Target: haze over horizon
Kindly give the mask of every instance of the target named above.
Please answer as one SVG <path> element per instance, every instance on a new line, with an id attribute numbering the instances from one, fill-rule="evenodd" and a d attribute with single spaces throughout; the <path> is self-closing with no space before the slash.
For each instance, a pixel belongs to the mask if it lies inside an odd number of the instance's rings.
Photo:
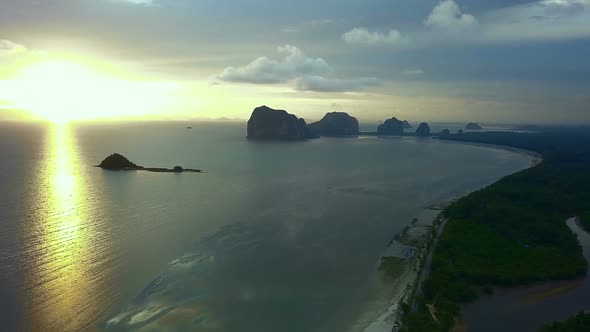
<path id="1" fill-rule="evenodd" d="M 398 1 L 388 0 L 341 0 L 282 2 L 267 0 L 246 0 L 238 2 L 226 0 L 52 0 L 40 1 L 0 0 L 0 120 L 42 118 L 57 122 L 103 119 L 146 119 L 247 118 L 254 107 L 265 104 L 310 119 L 320 119 L 324 113 L 335 110 L 347 112 L 366 122 L 374 122 L 394 116 L 415 121 L 473 121 L 511 123 L 590 123 L 590 0 L 500 0 L 492 1 L 458 0 Z"/>

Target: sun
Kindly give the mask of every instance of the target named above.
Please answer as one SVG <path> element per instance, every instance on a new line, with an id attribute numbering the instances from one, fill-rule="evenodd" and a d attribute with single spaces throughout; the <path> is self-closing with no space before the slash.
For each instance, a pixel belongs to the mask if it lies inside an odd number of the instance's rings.
<path id="1" fill-rule="evenodd" d="M 28 66 L 23 69 L 20 77 L 11 82 L 8 93 L 16 105 L 30 112 L 35 116 L 56 123 L 63 123 L 72 121 L 127 116 L 137 116 L 157 112 L 165 108 L 167 93 L 170 89 L 169 85 L 156 83 L 122 79 L 108 74 L 95 67 L 81 63 L 68 61 L 45 61 Z"/>
<path id="2" fill-rule="evenodd" d="M 90 69 L 80 64 L 63 61 L 48 61 L 32 65 L 24 69 L 20 78 L 14 82 L 16 89 L 14 97 L 17 103 L 37 116 L 55 122 L 60 123 L 83 118 L 89 115 L 84 109 L 84 104 L 89 103 L 106 84 L 106 79 Z"/>

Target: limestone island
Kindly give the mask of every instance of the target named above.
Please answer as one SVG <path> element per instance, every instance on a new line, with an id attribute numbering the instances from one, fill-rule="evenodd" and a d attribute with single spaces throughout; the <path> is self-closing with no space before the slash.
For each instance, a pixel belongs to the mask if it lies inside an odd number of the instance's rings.
<path id="1" fill-rule="evenodd" d="M 405 129 L 409 129 L 413 128 L 411 124 L 406 120 L 403 120 L 403 128 Z"/>
<path id="2" fill-rule="evenodd" d="M 322 136 L 344 137 L 351 136 L 359 136 L 359 124 L 357 119 L 343 112 L 332 112 L 327 114 L 319 121 L 309 125 L 312 131 Z"/>
<path id="3" fill-rule="evenodd" d="M 449 129 L 444 129 L 444 130 L 440 132 L 438 136 L 441 137 L 447 137 L 451 136 L 451 133 Z"/>
<path id="4" fill-rule="evenodd" d="M 129 160 L 125 157 L 118 153 L 114 153 L 103 160 L 100 164 L 95 166 L 103 169 L 113 171 L 143 171 L 165 173 L 181 173 L 185 172 L 202 173 L 202 171 L 197 169 L 185 169 L 180 166 L 176 166 L 170 169 L 166 168 L 148 168 L 141 166 L 137 165 Z"/>
<path id="5" fill-rule="evenodd" d="M 422 122 L 419 126 L 416 131 L 416 136 L 430 136 L 430 128 L 428 124 L 424 122 Z"/>
<path id="6" fill-rule="evenodd" d="M 471 122 L 466 125 L 465 129 L 470 130 L 482 130 L 483 128 L 477 123 Z"/>
<path id="7" fill-rule="evenodd" d="M 377 130 L 377 134 L 380 135 L 387 135 L 400 136 L 404 134 L 405 123 L 407 123 L 407 121 L 401 121 L 394 117 L 392 118 L 387 120 L 382 124 L 378 126 Z"/>
<path id="8" fill-rule="evenodd" d="M 247 139 L 272 140 L 302 140 L 319 137 L 308 126 L 303 118 L 300 118 L 283 110 L 275 110 L 265 105 L 255 108 L 247 124 Z"/>

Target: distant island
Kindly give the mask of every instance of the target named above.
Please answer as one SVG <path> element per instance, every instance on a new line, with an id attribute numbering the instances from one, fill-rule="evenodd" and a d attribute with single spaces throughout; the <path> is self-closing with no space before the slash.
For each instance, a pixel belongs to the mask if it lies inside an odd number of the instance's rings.
<path id="1" fill-rule="evenodd" d="M 295 115 L 291 114 L 284 110 L 279 110 L 271 108 L 266 105 L 255 108 L 247 124 L 247 139 L 272 140 L 303 140 L 317 138 L 321 136 L 346 137 L 359 135 L 359 124 L 357 119 L 344 112 L 335 112 L 327 113 L 321 120 L 308 125 L 303 118 L 299 118 Z"/>
<path id="2" fill-rule="evenodd" d="M 382 124 L 378 126 L 377 130 L 377 134 L 380 135 L 403 135 L 404 131 L 404 121 L 399 121 L 396 117 L 392 117 L 392 118 L 387 120 Z"/>
<path id="3" fill-rule="evenodd" d="M 430 129 L 429 125 L 425 122 L 422 122 L 419 126 L 416 131 L 416 136 L 421 136 L 425 137 L 426 136 L 430 136 Z"/>
<path id="4" fill-rule="evenodd" d="M 484 129 L 477 123 L 471 122 L 466 125 L 465 129 L 470 130 L 479 130 Z"/>
<path id="5" fill-rule="evenodd" d="M 319 121 L 307 124 L 304 119 L 280 109 L 274 109 L 267 106 L 262 106 L 255 108 L 247 124 L 247 138 L 257 140 L 290 140 L 294 141 L 318 138 L 322 136 L 335 137 L 378 136 L 406 136 L 429 137 L 446 137 L 451 134 L 449 128 L 437 133 L 432 133 L 429 124 L 425 122 L 420 123 L 414 132 L 404 131 L 414 127 L 406 120 L 400 120 L 395 117 L 386 120 L 378 126 L 377 131 L 360 131 L 358 119 L 344 112 L 329 112 Z M 468 123 L 467 128 L 472 130 L 476 128 L 483 129 L 476 123 Z M 457 132 L 462 135 L 463 130 Z"/>
<path id="6" fill-rule="evenodd" d="M 310 124 L 311 130 L 321 136 L 327 136 L 340 137 L 355 136 L 359 135 L 359 124 L 357 119 L 344 112 L 332 112 L 326 114 L 320 121 Z"/>
<path id="7" fill-rule="evenodd" d="M 386 119 L 382 124 L 378 126 L 376 135 L 381 136 L 395 136 L 412 135 L 409 133 L 405 133 L 405 129 L 409 129 L 413 128 L 411 124 L 406 120 L 398 120 L 395 116 L 390 119 Z"/>
<path id="8" fill-rule="evenodd" d="M 414 132 L 405 131 L 405 129 L 412 128 L 411 124 L 406 120 L 400 120 L 395 117 L 390 118 L 392 119 L 387 119 L 381 124 L 377 127 L 377 131 L 374 132 L 370 131 L 364 131 L 359 133 L 360 135 L 365 136 L 408 136 L 429 137 L 433 137 L 444 136 L 450 134 L 450 131 L 447 129 L 439 133 L 431 133 L 430 127 L 428 123 L 422 122 Z"/>
<path id="9" fill-rule="evenodd" d="M 283 110 L 279 110 L 273 109 L 267 106 L 260 106 L 255 108 L 247 124 L 247 139 L 275 140 L 302 140 L 319 137 L 308 126 L 303 118 L 300 118 Z"/>
<path id="10" fill-rule="evenodd" d="M 103 160 L 100 164 L 95 166 L 103 169 L 113 171 L 144 171 L 164 173 L 181 173 L 185 172 L 202 173 L 202 171 L 197 169 L 185 169 L 180 166 L 176 166 L 170 169 L 166 168 L 147 168 L 136 164 L 132 162 L 122 155 L 115 152 Z"/>

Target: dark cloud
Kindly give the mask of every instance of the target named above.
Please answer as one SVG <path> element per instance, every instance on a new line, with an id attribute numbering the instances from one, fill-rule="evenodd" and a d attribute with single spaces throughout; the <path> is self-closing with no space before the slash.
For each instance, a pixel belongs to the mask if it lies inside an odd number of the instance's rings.
<path id="1" fill-rule="evenodd" d="M 327 78 L 319 76 L 307 76 L 297 79 L 295 86 L 297 90 L 302 91 L 329 92 L 348 92 L 359 91 L 371 86 L 375 86 L 379 84 L 379 81 L 375 78 L 344 79 Z"/>

